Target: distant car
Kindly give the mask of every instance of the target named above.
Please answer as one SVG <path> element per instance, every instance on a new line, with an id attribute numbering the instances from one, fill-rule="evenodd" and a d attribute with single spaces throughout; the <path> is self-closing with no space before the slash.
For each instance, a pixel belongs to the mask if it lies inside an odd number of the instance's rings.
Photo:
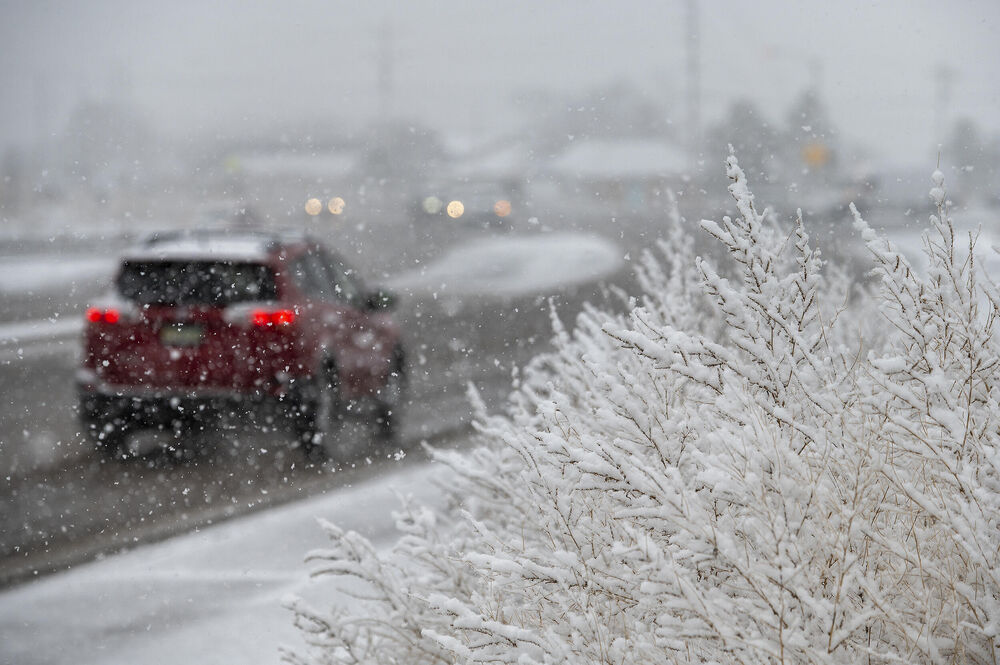
<path id="1" fill-rule="evenodd" d="M 336 434 L 346 413 L 371 413 L 382 435 L 391 436 L 397 427 L 406 383 L 406 368 L 400 330 L 390 313 L 393 297 L 385 291 L 369 291 L 344 260 L 318 242 L 303 235 L 213 230 L 156 234 L 123 256 L 110 294 L 87 309 L 82 362 L 77 377 L 81 423 L 103 450 L 120 456 L 126 435 L 132 428 L 183 422 L 190 416 L 273 404 L 288 415 L 306 448 L 336 451 Z"/>
<path id="2" fill-rule="evenodd" d="M 445 220 L 453 227 L 478 228 L 497 231 L 507 231 L 511 229 L 517 212 L 512 201 L 517 199 L 517 192 L 515 187 L 491 181 L 461 181 L 456 183 L 440 185 L 424 185 L 425 194 L 417 196 L 413 208 L 418 219 L 436 219 Z"/>

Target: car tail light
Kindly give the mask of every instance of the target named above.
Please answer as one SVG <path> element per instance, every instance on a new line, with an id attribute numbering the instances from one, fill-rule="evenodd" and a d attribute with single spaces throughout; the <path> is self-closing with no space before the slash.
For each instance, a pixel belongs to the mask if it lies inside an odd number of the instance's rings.
<path id="1" fill-rule="evenodd" d="M 230 324 L 242 327 L 248 326 L 257 327 L 285 327 L 294 323 L 297 317 L 294 309 L 277 307 L 277 303 L 240 303 L 228 306 L 223 313 L 224 320 Z"/>
<path id="2" fill-rule="evenodd" d="M 286 310 L 279 310 L 273 313 L 273 322 L 277 325 L 289 325 L 293 323 L 295 319 L 295 311 L 284 309 Z"/>
<path id="3" fill-rule="evenodd" d="M 115 308 L 107 308 L 89 307 L 86 312 L 86 317 L 89 322 L 94 323 L 104 322 L 110 324 L 117 324 L 121 319 L 121 312 Z"/>
<path id="4" fill-rule="evenodd" d="M 286 326 L 294 323 L 296 316 L 294 310 L 289 309 L 267 310 L 259 309 L 252 312 L 252 321 L 255 326 Z"/>

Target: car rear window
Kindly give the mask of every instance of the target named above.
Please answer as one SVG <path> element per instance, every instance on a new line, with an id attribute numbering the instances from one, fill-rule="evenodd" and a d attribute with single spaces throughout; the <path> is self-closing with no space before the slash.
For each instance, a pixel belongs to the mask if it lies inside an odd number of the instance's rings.
<path id="1" fill-rule="evenodd" d="M 123 265 L 116 284 L 121 295 L 140 304 L 161 305 L 181 305 L 202 304 L 222 306 L 245 301 L 272 300 L 277 297 L 274 275 L 269 267 L 257 263 L 213 261 L 125 261 Z"/>

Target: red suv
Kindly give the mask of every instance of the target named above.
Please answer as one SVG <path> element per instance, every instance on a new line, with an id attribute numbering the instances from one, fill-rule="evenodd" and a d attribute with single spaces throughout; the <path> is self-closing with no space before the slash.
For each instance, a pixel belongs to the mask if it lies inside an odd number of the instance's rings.
<path id="1" fill-rule="evenodd" d="M 405 364 L 399 329 L 391 316 L 392 294 L 366 290 L 357 274 L 337 255 L 306 235 L 263 232 L 194 231 L 156 234 L 123 257 L 111 293 L 87 310 L 82 364 L 77 378 L 82 424 L 104 450 L 119 456 L 127 432 L 134 427 L 184 422 L 188 418 L 252 405 L 275 404 L 292 419 L 305 446 L 336 451 L 336 433 L 346 413 L 373 413 L 381 433 L 390 436 L 396 427 L 405 387 Z"/>

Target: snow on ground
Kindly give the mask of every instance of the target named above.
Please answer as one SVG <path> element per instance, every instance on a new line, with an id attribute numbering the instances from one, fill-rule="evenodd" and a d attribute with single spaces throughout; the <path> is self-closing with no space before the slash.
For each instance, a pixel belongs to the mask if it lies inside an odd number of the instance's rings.
<path id="1" fill-rule="evenodd" d="M 956 250 L 963 255 L 967 254 L 970 233 L 976 242 L 976 256 L 978 263 L 994 281 L 1000 280 L 1000 231 L 995 223 L 991 223 L 985 212 L 980 212 L 967 216 L 967 211 L 954 212 Z M 916 224 L 904 229 L 896 229 L 888 234 L 889 239 L 893 242 L 898 251 L 902 253 L 916 270 L 921 273 L 926 269 L 927 264 L 922 233 L 930 231 L 930 239 L 939 242 L 936 232 L 931 231 L 929 223 Z"/>
<path id="2" fill-rule="evenodd" d="M 83 327 L 83 319 L 73 317 L 64 319 L 46 319 L 0 324 L 0 344 L 7 342 L 25 342 L 43 339 L 73 335 L 81 331 Z"/>
<path id="3" fill-rule="evenodd" d="M 67 291 L 75 281 L 96 281 L 109 278 L 117 262 L 114 257 L 66 256 L 55 254 L 14 257 L 0 257 L 0 294 L 24 294 L 34 292 L 48 292 Z"/>
<path id="4" fill-rule="evenodd" d="M 378 546 L 389 546 L 396 538 L 391 512 L 400 506 L 395 492 L 413 495 L 419 502 L 433 502 L 438 495 L 428 477 L 436 473 L 434 465 L 421 464 L 300 502 L 254 514 L 87 564 L 0 593 L 0 663 L 100 665 L 236 663 L 248 665 L 277 663 L 279 645 L 302 646 L 290 613 L 281 606 L 282 598 L 289 593 L 300 595 L 317 607 L 328 607 L 335 597 L 346 603 L 351 600 L 334 592 L 329 582 L 309 581 L 303 558 L 307 551 L 328 545 L 315 519 L 323 518 L 366 535 Z"/>
<path id="5" fill-rule="evenodd" d="M 444 296 L 477 295 L 515 296 L 549 292 L 560 287 L 590 282 L 611 275 L 623 264 L 622 251 L 613 243 L 597 236 L 571 233 L 553 233 L 543 235 L 511 237 L 496 237 L 468 242 L 451 248 L 442 258 L 427 266 L 398 275 L 390 283 L 391 287 L 399 290 L 424 291 Z"/>

